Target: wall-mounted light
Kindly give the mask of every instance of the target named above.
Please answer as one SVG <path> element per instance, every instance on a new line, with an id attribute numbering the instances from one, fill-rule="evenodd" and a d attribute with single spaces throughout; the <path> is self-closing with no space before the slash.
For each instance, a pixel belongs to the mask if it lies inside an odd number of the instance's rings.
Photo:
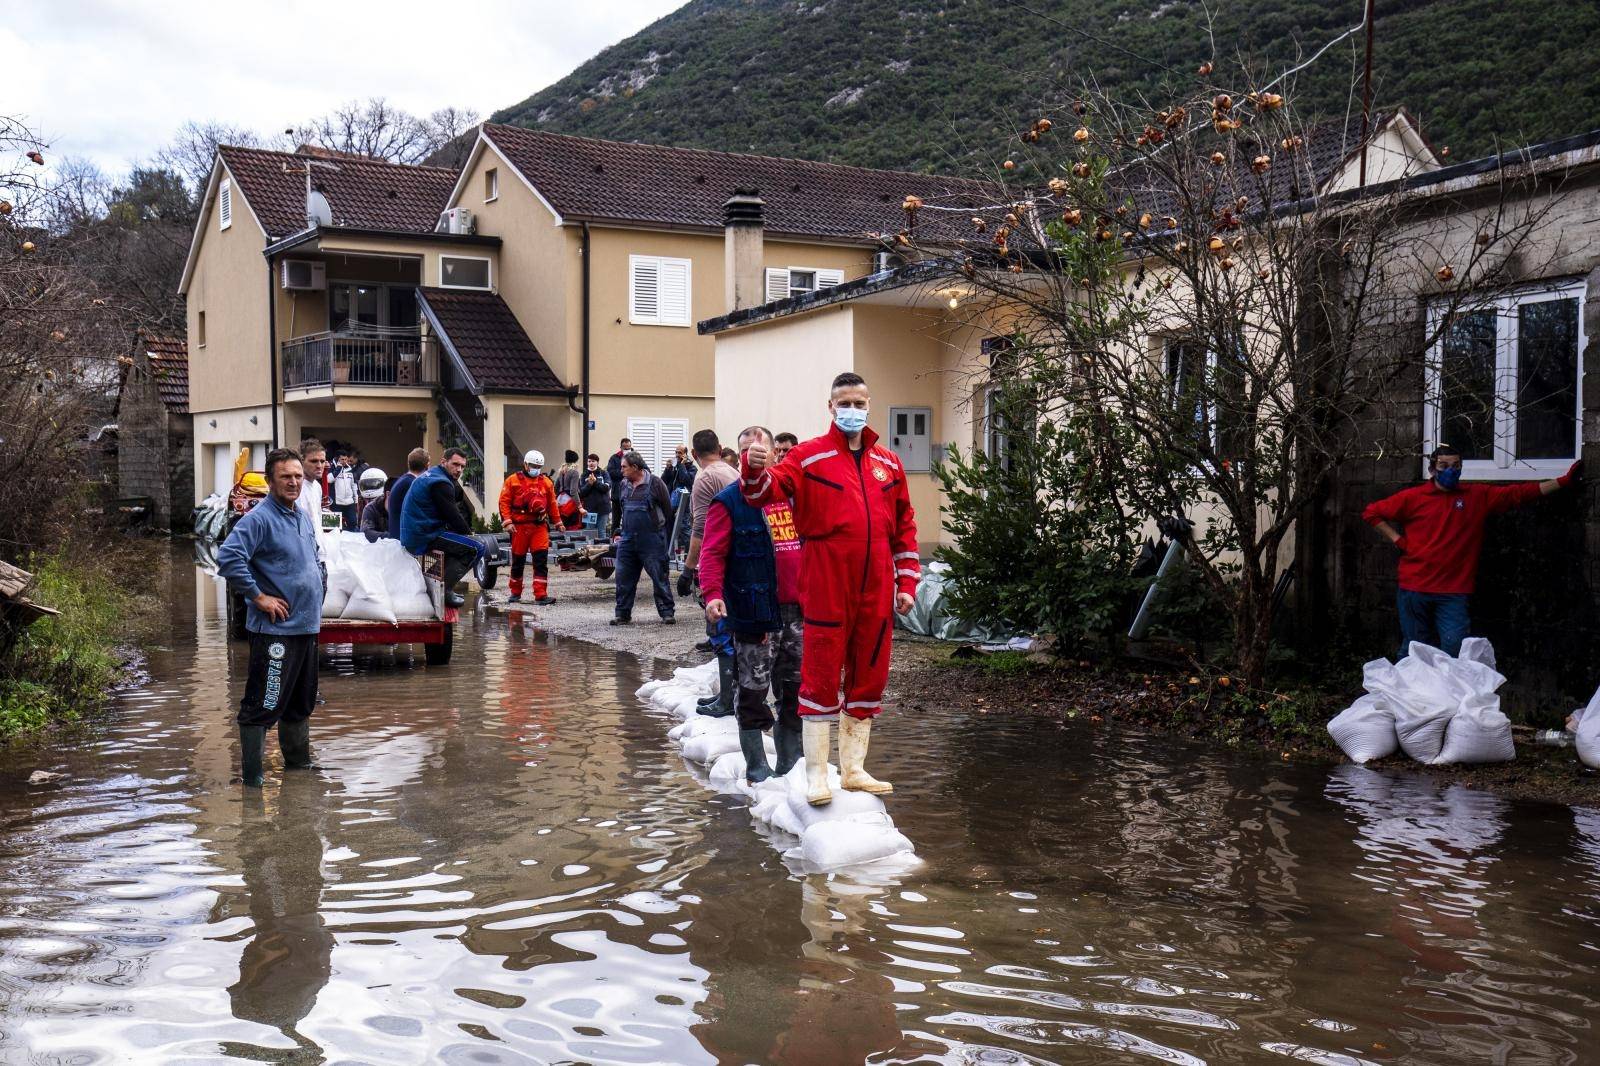
<path id="1" fill-rule="evenodd" d="M 948 301 L 948 306 L 951 311 L 958 309 L 960 302 L 959 297 L 952 295 Z"/>
<path id="2" fill-rule="evenodd" d="M 252 415 L 249 420 L 251 425 L 258 425 L 258 416 Z"/>
<path id="3" fill-rule="evenodd" d="M 217 428 L 217 420 L 213 419 L 208 422 L 210 428 Z"/>

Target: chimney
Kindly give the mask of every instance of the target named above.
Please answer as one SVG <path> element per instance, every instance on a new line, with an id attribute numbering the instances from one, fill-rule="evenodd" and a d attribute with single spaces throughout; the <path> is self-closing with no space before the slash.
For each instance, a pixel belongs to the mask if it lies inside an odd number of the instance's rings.
<path id="1" fill-rule="evenodd" d="M 727 308 L 729 312 L 766 303 L 763 245 L 764 223 L 764 203 L 755 188 L 737 188 L 723 206 L 725 233 L 725 283 Z"/>

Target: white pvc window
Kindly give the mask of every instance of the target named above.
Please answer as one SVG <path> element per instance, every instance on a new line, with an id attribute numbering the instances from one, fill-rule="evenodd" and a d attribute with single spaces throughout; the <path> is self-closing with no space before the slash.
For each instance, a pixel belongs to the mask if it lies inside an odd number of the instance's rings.
<path id="1" fill-rule="evenodd" d="M 629 322 L 636 325 L 691 326 L 691 296 L 692 262 L 687 259 L 631 255 L 629 261 Z"/>
<path id="2" fill-rule="evenodd" d="M 231 179 L 223 179 L 220 184 L 217 199 L 219 222 L 219 230 L 226 230 L 232 226 Z"/>
<path id="3" fill-rule="evenodd" d="M 490 168 L 485 171 L 484 178 L 484 202 L 491 202 L 497 199 L 499 194 L 498 183 L 498 168 Z"/>
<path id="4" fill-rule="evenodd" d="M 656 418 L 629 418 L 627 422 L 628 428 L 628 439 L 632 442 L 633 448 L 649 464 L 650 472 L 659 477 L 667 461 L 673 457 L 678 447 L 689 445 L 688 421 L 684 419 Z"/>
<path id="5" fill-rule="evenodd" d="M 439 261 L 440 287 L 447 288 L 488 290 L 492 287 L 491 260 L 487 258 L 441 255 Z"/>
<path id="6" fill-rule="evenodd" d="M 839 285 L 843 280 L 843 270 L 803 267 L 788 267 L 784 268 L 767 268 L 765 272 L 765 294 L 768 303 Z"/>
<path id="7" fill-rule="evenodd" d="M 1580 450 L 1584 287 L 1580 281 L 1526 288 L 1466 303 L 1453 313 L 1442 303 L 1430 309 L 1429 333 L 1439 335 L 1427 358 L 1422 453 L 1427 454 L 1442 442 L 1460 450 L 1468 478 L 1513 480 L 1560 476 L 1570 465 Z"/>

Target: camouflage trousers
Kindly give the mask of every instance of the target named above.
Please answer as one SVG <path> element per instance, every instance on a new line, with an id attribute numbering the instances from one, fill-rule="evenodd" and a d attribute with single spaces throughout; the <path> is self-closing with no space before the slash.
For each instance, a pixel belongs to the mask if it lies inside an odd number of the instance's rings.
<path id="1" fill-rule="evenodd" d="M 772 692 L 781 720 L 798 728 L 798 706 L 803 638 L 803 623 L 799 605 L 780 605 L 782 629 L 758 639 L 737 637 L 735 654 L 737 678 L 736 712 L 740 729 L 768 729 L 774 724 L 774 715 L 767 702 L 768 692 Z"/>

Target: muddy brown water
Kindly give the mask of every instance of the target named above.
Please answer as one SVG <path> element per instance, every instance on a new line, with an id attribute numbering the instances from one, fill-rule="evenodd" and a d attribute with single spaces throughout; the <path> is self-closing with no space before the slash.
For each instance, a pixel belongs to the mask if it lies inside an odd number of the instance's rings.
<path id="1" fill-rule="evenodd" d="M 633 689 L 668 666 L 547 636 L 516 615 L 478 614 L 461 627 L 453 665 L 436 670 L 390 655 L 330 660 L 314 733 L 325 774 L 272 776 L 259 797 L 228 783 L 238 756 L 231 721 L 245 659 L 223 636 L 216 584 L 180 561 L 170 571 L 171 636 L 150 658 L 151 678 L 100 727 L 57 750 L 0 755 L 0 1061 L 26 1063 L 275 1061 L 347 1063 L 1313 1062 L 1568 1063 L 1600 1062 L 1600 812 L 1511 804 L 1492 795 L 1361 770 L 1280 767 L 1103 731 L 1046 731 L 958 706 L 883 721 L 872 765 L 900 787 L 890 807 L 925 863 L 888 883 L 793 873 L 736 800 L 707 792 L 664 741 L 667 722 L 638 706 Z M 56 786 L 25 786 L 36 767 L 67 773 Z"/>

